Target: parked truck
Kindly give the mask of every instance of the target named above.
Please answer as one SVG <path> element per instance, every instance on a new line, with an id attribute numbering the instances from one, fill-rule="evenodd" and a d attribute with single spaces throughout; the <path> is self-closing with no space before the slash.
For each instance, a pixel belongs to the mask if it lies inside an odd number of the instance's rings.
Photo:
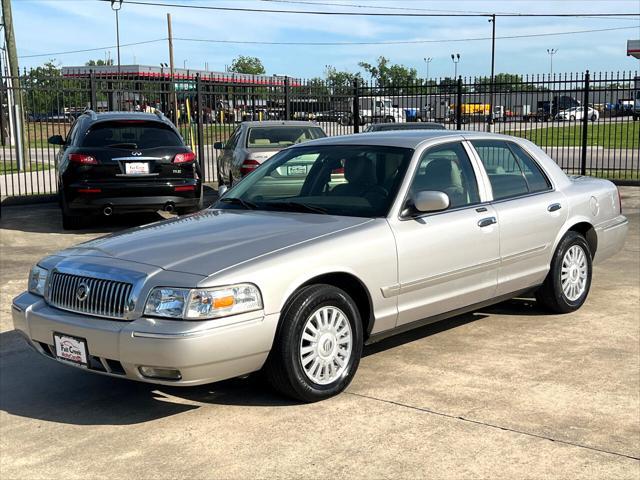
<path id="1" fill-rule="evenodd" d="M 404 110 L 393 104 L 391 99 L 387 97 L 377 96 L 359 97 L 359 111 L 361 123 L 373 123 L 392 122 L 401 123 L 406 121 L 406 116 Z"/>

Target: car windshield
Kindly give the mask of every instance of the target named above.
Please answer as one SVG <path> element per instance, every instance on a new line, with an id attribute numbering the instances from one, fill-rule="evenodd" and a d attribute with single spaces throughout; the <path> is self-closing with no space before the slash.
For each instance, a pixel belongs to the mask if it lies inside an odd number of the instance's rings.
<path id="1" fill-rule="evenodd" d="M 414 150 L 406 148 L 379 146 L 339 145 L 327 145 L 292 148 L 280 152 L 262 165 L 233 188 L 212 207 L 223 208 L 261 210 L 274 210 L 363 217 L 386 217 L 406 171 Z"/>
<path id="2" fill-rule="evenodd" d="M 282 148 L 314 139 L 321 138 L 326 136 L 324 132 L 320 127 L 306 126 L 275 126 L 271 127 L 253 127 L 249 128 L 247 138 L 247 148 L 274 148 L 272 147 Z"/>
<path id="3" fill-rule="evenodd" d="M 183 146 L 181 138 L 170 128 L 158 122 L 131 120 L 124 120 L 120 121 L 115 121 L 101 122 L 92 126 L 81 141 L 82 147 L 118 147 L 138 149 L 172 146 Z"/>

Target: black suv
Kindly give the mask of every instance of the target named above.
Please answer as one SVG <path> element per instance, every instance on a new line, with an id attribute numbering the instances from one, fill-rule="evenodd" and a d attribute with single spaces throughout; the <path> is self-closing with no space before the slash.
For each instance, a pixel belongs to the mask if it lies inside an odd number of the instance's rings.
<path id="1" fill-rule="evenodd" d="M 114 213 L 155 211 L 161 209 L 171 212 L 175 210 L 181 214 L 202 209 L 202 186 L 201 171 L 195 155 L 184 143 L 175 126 L 160 112 L 152 113 L 114 112 L 96 114 L 92 111 L 88 111 L 78 117 L 65 140 L 59 134 L 48 138 L 49 143 L 62 146 L 57 155 L 59 200 L 63 216 L 63 229 L 73 229 L 82 226 L 87 216 L 96 213 L 107 216 Z"/>

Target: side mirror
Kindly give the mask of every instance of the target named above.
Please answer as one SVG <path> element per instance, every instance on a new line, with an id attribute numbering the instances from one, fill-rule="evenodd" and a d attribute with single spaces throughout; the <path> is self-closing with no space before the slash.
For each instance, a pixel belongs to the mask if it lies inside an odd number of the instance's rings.
<path id="1" fill-rule="evenodd" d="M 54 135 L 48 138 L 48 143 L 54 145 L 63 145 L 66 143 L 61 135 Z"/>
<path id="2" fill-rule="evenodd" d="M 223 197 L 226 192 L 228 191 L 228 187 L 225 185 L 221 185 L 218 189 L 218 194 L 219 198 Z"/>
<path id="3" fill-rule="evenodd" d="M 224 142 L 215 142 L 213 146 L 214 146 L 214 149 L 219 150 L 223 149 L 224 147 Z"/>
<path id="4" fill-rule="evenodd" d="M 441 211 L 447 209 L 450 205 L 450 199 L 446 193 L 439 191 L 420 191 L 415 194 L 413 200 L 415 209 L 419 212 L 424 213 Z"/>

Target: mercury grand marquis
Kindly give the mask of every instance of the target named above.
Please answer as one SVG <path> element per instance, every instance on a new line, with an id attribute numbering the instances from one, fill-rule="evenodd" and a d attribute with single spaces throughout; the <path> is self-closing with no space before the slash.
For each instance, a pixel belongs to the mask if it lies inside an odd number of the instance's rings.
<path id="1" fill-rule="evenodd" d="M 27 290 L 12 301 L 13 323 L 37 352 L 56 360 L 91 372 L 166 385 L 198 385 L 262 371 L 277 391 L 302 401 L 319 401 L 343 391 L 356 373 L 364 345 L 392 334 L 528 293 L 534 293 L 540 305 L 551 312 L 566 313 L 581 308 L 590 290 L 593 264 L 613 255 L 622 248 L 628 228 L 616 187 L 606 180 L 568 176 L 539 148 L 527 140 L 494 134 L 435 130 L 369 133 L 315 140 L 283 150 L 221 196 L 214 206 L 192 215 L 155 223 L 93 240 L 44 258 L 31 269 Z"/>

